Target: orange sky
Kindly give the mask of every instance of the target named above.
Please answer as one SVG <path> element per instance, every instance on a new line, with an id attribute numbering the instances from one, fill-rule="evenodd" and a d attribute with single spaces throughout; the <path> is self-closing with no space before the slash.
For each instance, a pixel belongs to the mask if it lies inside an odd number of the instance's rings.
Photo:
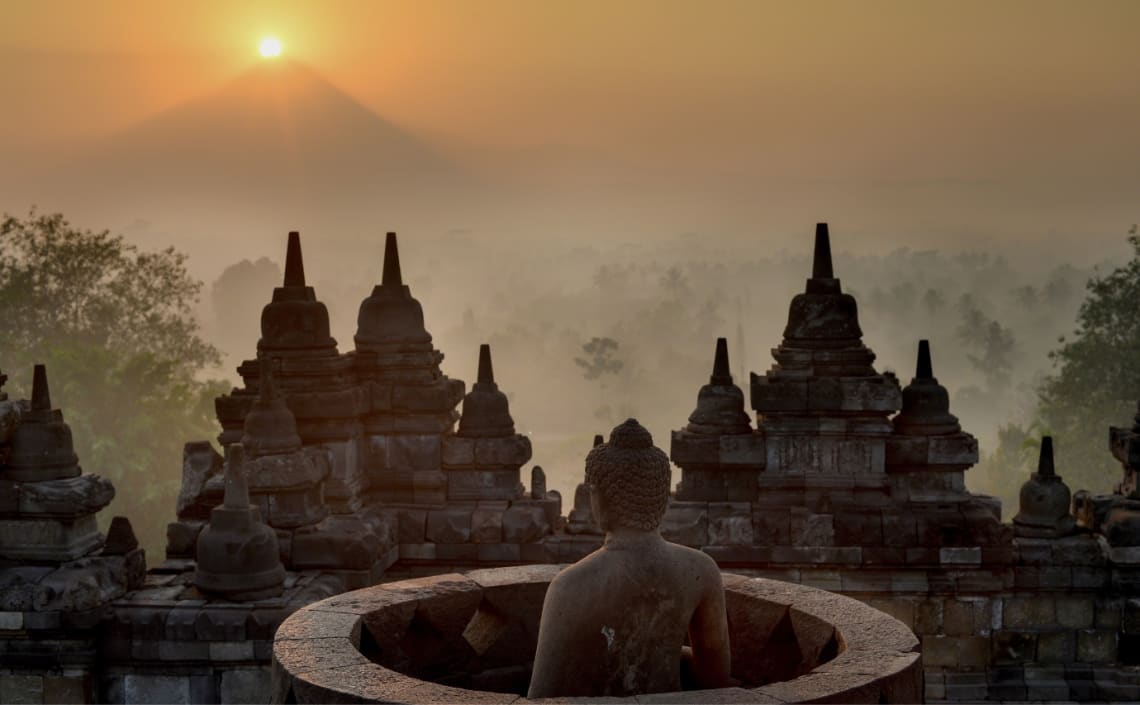
<path id="1" fill-rule="evenodd" d="M 1140 181 L 1140 39 L 1140 1 L 853 2 L 506 1 L 428 2 L 145 2 L 5 2 L 0 10 L 0 90 L 7 110 L 0 125 L 0 148 L 46 142 L 58 144 L 115 130 L 218 86 L 255 61 L 257 39 L 270 33 L 281 38 L 289 56 L 305 62 L 384 117 L 501 173 L 540 172 L 578 185 L 606 178 L 651 179 L 662 173 L 690 174 L 693 188 L 756 190 L 770 183 L 858 183 L 925 189 L 960 183 L 1033 184 L 1035 200 L 1074 194 L 1088 202 L 1072 222 L 1086 222 L 1091 211 L 1106 214 L 1094 229 L 1135 217 L 1120 202 Z"/>
<path id="2" fill-rule="evenodd" d="M 1140 68 L 1140 2 L 834 2 L 812 3 L 718 2 L 302 2 L 72 2 L 5 2 L 0 30 L 0 46 L 9 57 L 29 51 L 26 61 L 4 61 L 0 77 L 8 85 L 18 80 L 31 95 L 25 122 L 5 125 L 33 133 L 117 125 L 205 90 L 256 59 L 254 47 L 264 33 L 282 37 L 289 55 L 309 63 L 388 117 L 481 142 L 538 143 L 566 138 L 566 131 L 605 143 L 623 142 L 634 127 L 646 139 L 673 139 L 697 126 L 736 133 L 792 123 L 828 122 L 838 112 L 853 132 L 910 118 L 980 125 L 1073 114 L 1077 103 L 1136 109 Z M 91 86 L 70 85 L 65 75 L 78 55 L 127 80 L 105 84 L 104 102 L 91 95 Z M 63 102 L 71 91 L 99 117 L 92 126 L 78 114 L 43 114 L 34 104 Z M 54 100 L 27 87 L 40 78 L 64 83 Z"/>

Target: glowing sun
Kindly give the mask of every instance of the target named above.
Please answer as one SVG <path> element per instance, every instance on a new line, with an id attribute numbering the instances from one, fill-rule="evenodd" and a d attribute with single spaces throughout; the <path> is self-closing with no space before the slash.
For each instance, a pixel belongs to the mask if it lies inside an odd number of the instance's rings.
<path id="1" fill-rule="evenodd" d="M 267 58 L 271 58 L 279 56 L 282 51 L 282 45 L 281 41 L 274 37 L 266 37 L 260 41 L 258 49 L 261 56 Z"/>

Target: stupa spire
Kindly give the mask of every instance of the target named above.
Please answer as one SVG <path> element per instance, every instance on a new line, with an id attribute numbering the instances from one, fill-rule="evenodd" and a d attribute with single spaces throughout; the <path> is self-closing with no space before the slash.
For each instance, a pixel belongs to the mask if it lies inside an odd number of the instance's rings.
<path id="1" fill-rule="evenodd" d="M 817 223 L 815 237 L 812 278 L 817 279 L 830 279 L 834 278 L 828 223 Z"/>
<path id="2" fill-rule="evenodd" d="M 477 382 L 481 384 L 495 384 L 490 348 L 489 344 L 483 343 L 480 347 L 480 351 Z"/>
<path id="3" fill-rule="evenodd" d="M 396 232 L 388 232 L 386 238 L 382 280 L 382 286 L 403 286 L 399 257 Z"/>
<path id="4" fill-rule="evenodd" d="M 1051 477 L 1055 476 L 1055 471 L 1053 445 L 1053 440 L 1051 436 L 1044 436 L 1041 442 L 1037 474 L 1041 477 Z"/>
<path id="5" fill-rule="evenodd" d="M 915 377 L 917 379 L 933 379 L 934 377 L 932 369 L 932 365 L 929 341 L 925 339 L 919 340 Z"/>
<path id="6" fill-rule="evenodd" d="M 51 411 L 51 401 L 45 364 L 35 364 L 34 369 L 31 405 L 32 411 Z"/>
<path id="7" fill-rule="evenodd" d="M 225 460 L 225 468 L 224 507 L 231 509 L 246 509 L 250 506 L 248 487 L 243 469 L 244 459 L 244 450 L 242 444 L 232 444 L 226 447 Z"/>
<path id="8" fill-rule="evenodd" d="M 288 241 L 283 286 L 288 287 L 304 287 L 306 284 L 299 232 L 291 231 L 288 235 Z"/>
<path id="9" fill-rule="evenodd" d="M 710 378 L 710 384 L 732 384 L 732 379 L 729 362 L 728 354 L 727 339 L 723 337 L 717 338 L 714 360 L 714 366 L 712 374 Z"/>

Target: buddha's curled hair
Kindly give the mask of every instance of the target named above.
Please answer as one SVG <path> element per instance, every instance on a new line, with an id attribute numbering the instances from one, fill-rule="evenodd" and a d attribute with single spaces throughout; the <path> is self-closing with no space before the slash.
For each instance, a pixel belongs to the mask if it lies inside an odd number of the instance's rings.
<path id="1" fill-rule="evenodd" d="M 665 452 L 653 445 L 651 434 L 632 417 L 612 430 L 609 441 L 592 449 L 586 458 L 586 481 L 593 486 L 603 499 L 612 528 L 620 527 L 649 531 L 656 529 L 664 515 L 669 500 L 670 464 Z"/>

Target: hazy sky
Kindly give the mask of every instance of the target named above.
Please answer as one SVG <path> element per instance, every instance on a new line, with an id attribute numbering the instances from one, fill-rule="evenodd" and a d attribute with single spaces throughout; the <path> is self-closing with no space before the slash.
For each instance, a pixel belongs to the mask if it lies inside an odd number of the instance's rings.
<path id="1" fill-rule="evenodd" d="M 367 107 L 489 173 L 607 191 L 666 181 L 699 201 L 704 190 L 720 199 L 748 202 L 757 193 L 779 201 L 793 190 L 807 207 L 843 215 L 856 204 L 914 215 L 902 221 L 917 226 L 944 222 L 1043 233 L 1052 228 L 1122 233 L 1136 218 L 1140 173 L 1140 2 L 981 2 L 684 2 L 658 1 L 532 2 L 213 2 L 21 2 L 6 0 L 0 8 L 0 95 L 4 96 L 0 149 L 47 143 L 48 149 L 122 129 L 156 112 L 212 90 L 258 61 L 256 42 L 267 34 L 281 38 L 286 54 L 313 67 Z M 860 218 L 860 227 L 874 228 L 874 218 Z"/>

